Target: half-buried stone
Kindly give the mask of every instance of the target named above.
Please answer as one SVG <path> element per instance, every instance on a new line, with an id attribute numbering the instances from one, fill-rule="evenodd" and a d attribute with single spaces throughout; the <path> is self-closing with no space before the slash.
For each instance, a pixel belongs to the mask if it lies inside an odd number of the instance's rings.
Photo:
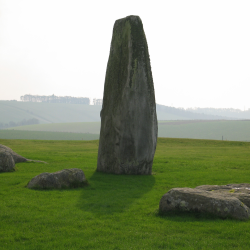
<path id="1" fill-rule="evenodd" d="M 17 163 L 29 161 L 29 159 L 27 159 L 24 157 L 20 155 L 15 152 L 10 148 L 4 145 L 0 144 L 0 148 L 1 152 L 8 152 L 12 157 L 15 163 Z"/>
<path id="2" fill-rule="evenodd" d="M 174 188 L 162 196 L 159 206 L 159 213 L 165 213 L 171 211 L 187 211 L 194 212 L 207 213 L 215 215 L 219 217 L 224 218 L 230 217 L 235 219 L 244 220 L 249 219 L 250 215 L 250 210 L 248 206 L 242 202 L 243 200 L 249 204 L 250 195 L 243 191 L 238 193 L 238 197 L 234 192 L 230 192 L 234 186 L 231 184 L 233 186 L 220 186 L 211 186 L 207 185 L 194 188 Z M 217 190 L 225 190 L 220 192 L 212 189 L 216 187 Z"/>
<path id="3" fill-rule="evenodd" d="M 46 163 L 46 162 L 35 160 L 27 159 L 24 157 L 20 155 L 15 152 L 10 148 L 4 145 L 1 145 L 0 143 L 0 172 L 10 172 L 14 171 L 15 165 L 17 163 L 30 161 L 28 162 L 39 162 Z"/>
<path id="4" fill-rule="evenodd" d="M 81 169 L 73 168 L 71 169 L 65 169 L 57 172 L 51 173 L 43 173 L 36 176 L 28 183 L 27 187 L 31 189 L 53 189 L 70 188 L 74 188 L 81 187 L 87 185 L 87 181 L 83 171 Z"/>
<path id="5" fill-rule="evenodd" d="M 4 150 L 0 148 L 0 172 L 9 172 L 14 171 L 15 163 L 15 162 L 10 152 Z"/>
<path id="6" fill-rule="evenodd" d="M 127 16 L 127 17 L 117 20 L 114 25 L 109 58 L 107 66 L 104 89 L 103 103 L 101 114 L 101 124 L 98 156 L 97 171 L 118 174 L 151 174 L 154 155 L 156 147 L 158 129 L 156 113 L 155 97 L 153 80 L 147 43 L 141 19 L 137 16 Z"/>

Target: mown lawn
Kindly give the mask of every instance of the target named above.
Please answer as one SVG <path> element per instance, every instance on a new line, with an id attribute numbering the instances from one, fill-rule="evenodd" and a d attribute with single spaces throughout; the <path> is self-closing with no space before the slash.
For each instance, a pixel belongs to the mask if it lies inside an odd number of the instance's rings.
<path id="1" fill-rule="evenodd" d="M 158 206 L 161 196 L 173 187 L 193 187 L 204 184 L 247 183 L 250 179 L 250 143 L 240 142 L 159 138 L 153 168 L 153 176 L 120 176 L 95 172 L 97 161 L 98 141 L 46 141 L 24 140 L 0 140 L 0 144 L 8 146 L 18 153 L 30 159 L 37 159 L 48 162 L 48 164 L 36 163 L 18 163 L 15 172 L 0 174 L 0 249 L 248 249 L 250 241 L 250 221 L 245 222 L 228 219 L 224 220 L 205 215 L 191 214 L 168 214 L 162 217 L 158 213 Z M 67 190 L 30 190 L 25 187 L 29 180 L 39 173 L 57 171 L 66 168 L 79 168 L 83 170 L 89 182 L 89 187 Z"/>

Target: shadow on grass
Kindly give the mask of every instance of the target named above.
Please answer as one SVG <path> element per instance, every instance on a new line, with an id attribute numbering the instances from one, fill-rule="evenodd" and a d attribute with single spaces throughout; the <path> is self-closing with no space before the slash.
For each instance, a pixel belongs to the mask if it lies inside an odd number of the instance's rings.
<path id="1" fill-rule="evenodd" d="M 164 220 L 178 222 L 192 222 L 196 221 L 205 222 L 217 221 L 230 220 L 235 220 L 229 217 L 223 218 L 217 216 L 213 214 L 207 213 L 192 212 L 182 211 L 172 211 L 170 212 L 162 213 L 158 213 L 157 216 Z"/>
<path id="2" fill-rule="evenodd" d="M 130 205 L 145 194 L 151 190 L 155 182 L 155 178 L 151 175 L 118 175 L 95 172 L 88 180 L 90 186 L 84 188 L 80 199 L 78 205 L 82 210 L 89 211 L 100 215 L 111 214 L 122 212 L 129 208 Z"/>

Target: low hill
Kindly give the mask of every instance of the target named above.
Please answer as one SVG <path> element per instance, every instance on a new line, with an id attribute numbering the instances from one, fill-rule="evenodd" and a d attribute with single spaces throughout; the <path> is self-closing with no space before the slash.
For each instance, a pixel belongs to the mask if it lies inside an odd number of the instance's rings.
<path id="1" fill-rule="evenodd" d="M 156 104 L 157 115 L 157 119 L 160 120 L 223 120 L 233 120 L 236 118 L 232 118 L 224 116 L 219 115 L 207 114 L 189 111 L 184 109 L 172 107 Z"/>
<path id="2" fill-rule="evenodd" d="M 187 121 L 174 121 L 168 122 L 162 121 L 158 123 L 158 133 L 159 137 L 180 138 L 205 139 L 216 140 L 242 141 L 250 141 L 250 120 L 239 120 L 235 121 L 221 120 L 217 121 L 211 120 L 191 120 Z"/>
<path id="3" fill-rule="evenodd" d="M 10 122 L 19 123 L 24 120 L 29 120 L 36 119 L 40 124 L 53 123 L 88 122 L 93 122 L 100 121 L 100 112 L 102 107 L 99 105 L 70 104 L 60 103 L 24 102 L 11 101 L 0 101 L 0 128 L 6 128 L 12 126 Z M 201 119 L 208 120 L 229 119 L 222 116 L 218 116 L 201 114 L 188 111 L 181 109 L 170 107 L 165 106 L 157 104 L 156 107 L 158 120 L 186 120 Z"/>
<path id="4" fill-rule="evenodd" d="M 246 121 L 239 120 L 235 121 L 221 120 L 185 120 L 181 121 L 158 121 L 158 137 L 181 138 L 204 139 L 226 140 L 237 141 L 250 141 L 250 120 L 244 120 Z M 40 139 L 39 135 L 33 134 L 33 138 L 29 136 L 26 132 L 32 131 L 30 132 L 40 131 L 53 133 L 62 133 L 61 138 L 72 138 L 72 140 L 85 138 L 91 140 L 92 137 L 84 136 L 84 134 L 94 135 L 98 135 L 100 131 L 100 122 L 88 122 L 84 123 L 70 123 L 48 124 L 44 124 L 30 125 L 11 128 L 8 130 L 0 130 L 0 138 L 11 139 Z M 63 135 L 63 133 L 78 133 L 83 135 L 76 136 L 68 135 Z M 14 131 L 25 132 L 22 136 L 21 132 L 14 135 Z M 11 133 L 6 131 L 11 131 L 13 132 L 11 136 L 5 133 Z M 59 134 L 52 137 L 55 138 L 60 138 Z M 46 138 L 50 138 L 50 135 L 46 135 Z M 95 136 L 94 136 L 93 138 L 99 138 Z"/>
<path id="5" fill-rule="evenodd" d="M 0 123 L 8 123 L 11 121 L 15 122 L 19 122 L 24 119 L 28 120 L 34 118 L 38 119 L 40 123 L 55 123 L 78 122 L 83 122 L 100 121 L 100 114 L 101 106 L 95 105 L 72 104 L 58 103 L 48 103 L 28 102 L 6 101 L 0 101 L 0 112 L 1 114 Z"/>
<path id="6" fill-rule="evenodd" d="M 61 132 L 78 133 L 82 133 L 99 134 L 100 130 L 100 122 L 78 122 L 76 123 L 57 123 L 45 124 L 29 125 L 16 127 L 10 128 L 7 130 L 11 130 L 30 131 L 38 131 L 57 132 Z"/>
<path id="7" fill-rule="evenodd" d="M 190 108 L 186 110 L 189 111 L 193 113 L 197 113 L 202 114 L 200 113 L 207 115 L 222 116 L 227 118 L 242 119 L 250 119 L 250 109 L 243 111 L 239 109 L 227 108 Z"/>

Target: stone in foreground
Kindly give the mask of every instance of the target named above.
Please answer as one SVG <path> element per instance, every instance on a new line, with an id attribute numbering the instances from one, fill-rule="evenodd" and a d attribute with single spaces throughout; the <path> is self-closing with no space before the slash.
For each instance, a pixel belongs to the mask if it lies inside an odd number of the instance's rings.
<path id="1" fill-rule="evenodd" d="M 196 188 L 195 189 L 189 188 L 172 188 L 168 193 L 164 194 L 160 201 L 159 210 L 162 214 L 169 211 L 187 211 L 194 212 L 209 213 L 217 216 L 222 218 L 226 218 L 228 217 L 241 220 L 245 220 L 249 219 L 250 211 L 248 207 L 237 198 L 232 196 L 216 192 L 211 192 Z"/>
<path id="2" fill-rule="evenodd" d="M 154 86 L 147 43 L 141 19 L 137 16 L 129 16 L 115 22 L 114 26 L 109 58 L 106 73 L 104 90 L 103 103 L 101 114 L 101 124 L 98 156 L 97 171 L 118 174 L 151 174 L 154 155 L 156 147 L 158 129 L 156 112 Z"/>
<path id="3" fill-rule="evenodd" d="M 73 188 L 83 186 L 87 183 L 84 173 L 81 169 L 73 168 L 71 169 L 65 169 L 57 172 L 51 173 L 43 173 L 36 176 L 28 183 L 27 187 L 31 189 L 54 189 L 69 188 Z"/>

